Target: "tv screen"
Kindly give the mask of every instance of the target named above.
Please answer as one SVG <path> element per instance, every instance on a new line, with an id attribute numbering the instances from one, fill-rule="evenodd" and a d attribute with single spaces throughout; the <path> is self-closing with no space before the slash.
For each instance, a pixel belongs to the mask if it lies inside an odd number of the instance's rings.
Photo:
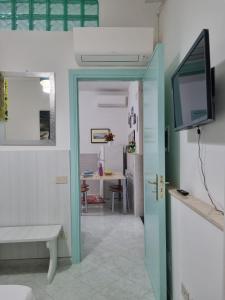
<path id="1" fill-rule="evenodd" d="M 172 77 L 173 100 L 174 110 L 174 126 L 176 130 L 186 129 L 191 128 L 208 123 L 214 119 L 214 108 L 212 92 L 212 85 L 213 79 L 211 75 L 210 60 L 209 34 L 208 30 L 204 29 L 199 36 Z"/>

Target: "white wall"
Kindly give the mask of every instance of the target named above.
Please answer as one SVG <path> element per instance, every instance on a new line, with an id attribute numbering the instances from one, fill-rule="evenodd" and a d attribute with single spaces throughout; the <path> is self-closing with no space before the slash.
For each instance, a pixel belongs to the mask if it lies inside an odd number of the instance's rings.
<path id="1" fill-rule="evenodd" d="M 69 149 L 69 99 L 68 76 L 68 69 L 76 67 L 72 49 L 72 32 L 13 32 L 0 32 L 0 51 L 1 55 L 0 62 L 0 70 L 7 71 L 12 71 L 49 72 L 55 72 L 56 90 L 56 144 L 57 148 Z"/>
<path id="2" fill-rule="evenodd" d="M 56 147 L 12 147 L 0 146 L 0 157 L 1 165 L 9 160 L 6 156 L 14 157 L 10 161 L 10 169 L 4 168 L 8 173 L 0 177 L 5 179 L 0 181 L 0 190 L 4 192 L 0 200 L 1 213 L 8 218 L 2 218 L 1 226 L 10 225 L 14 222 L 14 225 L 44 224 L 59 223 L 64 225 L 68 239 L 60 252 L 60 256 L 66 256 L 70 255 L 70 188 L 69 183 L 62 186 L 55 185 L 55 176 L 69 176 L 69 99 L 68 76 L 68 69 L 75 67 L 74 59 L 72 49 L 72 33 L 58 32 L 0 32 L 0 51 L 1 55 L 0 60 L 0 70 L 22 72 L 26 71 L 35 72 L 54 72 L 56 83 Z M 47 253 L 46 250 L 38 245 L 16 247 L 14 253 L 9 246 L 2 248 L 1 258 L 45 257 Z M 43 182 L 44 173 L 48 177 Z M 32 178 L 32 184 L 27 180 Z M 59 214 L 61 205 L 64 206 Z M 31 158 L 28 151 L 32 151 Z M 64 150 L 62 156 L 60 150 Z M 34 158 L 40 156 L 40 160 Z M 12 179 L 15 184 L 11 185 Z M 17 180 L 20 184 L 16 184 Z"/>
<path id="3" fill-rule="evenodd" d="M 183 299 L 181 292 L 181 284 L 183 283 L 190 295 L 190 299 L 197 300 L 223 300 L 223 286 L 224 282 L 223 275 L 223 232 L 176 199 L 172 197 L 171 200 L 171 212 L 172 260 L 173 264 L 172 269 L 173 295 L 173 300 L 179 300 Z"/>
<path id="4" fill-rule="evenodd" d="M 38 32 L 0 31 L 0 51 L 1 55 L 0 62 L 0 70 L 8 71 L 55 72 L 56 88 L 56 147 L 69 149 L 69 105 L 68 70 L 78 68 L 73 55 L 73 45 L 72 32 Z M 153 4 L 145 3 L 145 0 L 99 0 L 99 6 L 100 26 L 148 26 L 155 27 L 157 22 L 155 17 L 158 6 L 158 3 Z"/>
<path id="5" fill-rule="evenodd" d="M 56 176 L 68 176 L 68 183 L 70 172 L 68 151 L 53 150 L 43 151 L 32 150 L 16 151 L 13 150 L 9 151 L 0 151 L 0 189 L 1 193 L 0 200 L 0 226 L 34 225 L 61 224 L 66 235 L 66 239 L 60 239 L 58 246 L 60 257 L 71 256 L 71 231 L 70 218 L 71 214 L 70 209 L 70 193 L 69 184 L 56 184 Z M 18 245 L 1 245 L 0 250 L 0 259 L 19 258 L 25 258 L 48 257 L 48 252 L 45 243 L 30 243 Z"/>
<path id="6" fill-rule="evenodd" d="M 42 110 L 50 110 L 50 99 L 49 94 L 44 93 L 40 84 L 40 78 L 8 78 L 8 94 L 9 98 L 8 109 L 8 120 L 5 124 L 6 132 L 6 136 L 7 140 L 40 140 L 40 121 L 39 112 Z"/>
<path id="7" fill-rule="evenodd" d="M 98 102 L 98 96 L 101 96 L 101 101 L 103 93 L 96 91 L 88 91 L 80 90 L 79 95 L 79 109 L 80 143 L 80 149 L 81 157 L 80 162 L 81 170 L 89 169 L 92 168 L 95 172 L 98 166 L 97 159 L 100 151 L 104 149 L 104 160 L 103 167 L 106 169 L 111 169 L 114 171 L 118 171 L 123 172 L 123 146 L 128 144 L 127 118 L 128 108 L 101 108 L 97 106 Z M 91 144 L 91 128 L 109 128 L 115 136 L 115 139 L 113 145 L 103 144 Z M 107 102 L 107 96 L 109 96 L 108 100 L 113 101 L 112 98 L 118 96 L 123 96 L 127 98 L 128 92 L 114 92 L 108 93 L 104 92 L 104 97 Z M 99 194 L 99 183 L 96 182 L 90 183 L 90 194 Z M 105 183 L 104 196 L 106 198 L 110 196 L 108 190 L 108 185 Z M 92 159 L 96 157 L 96 163 Z M 87 166 L 87 161 L 89 161 L 89 166 Z M 98 154 L 95 156 L 92 154 Z"/>
<path id="8" fill-rule="evenodd" d="M 79 105 L 80 127 L 80 153 L 99 153 L 102 144 L 91 144 L 91 137 L 90 132 L 91 128 L 109 128 L 115 135 L 115 144 L 126 145 L 128 140 L 127 135 L 127 108 L 99 108 L 97 105 L 98 97 L 98 93 L 91 91 L 81 91 L 79 94 Z"/>
<path id="9" fill-rule="evenodd" d="M 225 42 L 223 30 L 225 26 L 225 4 L 223 0 L 209 1 L 201 0 L 197 1 L 173 0 L 168 0 L 165 4 L 161 14 L 161 38 L 165 45 L 166 67 L 168 68 L 178 57 L 180 62 L 189 49 L 203 28 L 208 28 L 210 33 L 211 55 L 211 65 L 215 66 L 216 78 L 216 121 L 212 124 L 202 127 L 203 137 L 202 136 L 203 148 L 203 152 L 207 182 L 214 199 L 220 207 L 224 207 L 224 185 L 225 180 L 224 175 L 225 166 L 224 162 L 225 148 L 225 110 L 224 99 L 225 91 L 224 80 Z M 203 186 L 200 172 L 197 149 L 197 142 L 196 129 L 192 130 L 184 131 L 180 132 L 180 183 L 182 188 L 187 190 L 204 201 L 209 201 Z"/>
<path id="10" fill-rule="evenodd" d="M 208 28 L 210 33 L 211 53 L 211 65 L 215 66 L 216 78 L 216 122 L 202 127 L 202 152 L 205 168 L 207 182 L 212 195 L 219 207 L 224 208 L 225 179 L 224 175 L 225 165 L 224 161 L 225 153 L 225 106 L 224 102 L 225 90 L 224 80 L 225 74 L 225 39 L 223 38 L 225 25 L 225 2 L 221 0 L 210 1 L 200 0 L 196 1 L 192 0 L 166 0 L 160 16 L 160 23 L 161 39 L 165 46 L 166 70 L 168 76 L 173 68 L 181 61 L 203 28 Z M 222 275 L 221 266 L 224 266 L 223 252 L 223 233 L 219 231 L 210 225 L 204 223 L 200 217 L 188 211 L 184 211 L 181 207 L 177 209 L 172 207 L 173 212 L 176 216 L 172 214 L 172 218 L 179 218 L 181 227 L 176 223 L 173 234 L 175 240 L 173 263 L 173 267 L 178 270 L 180 265 L 181 273 L 175 271 L 174 283 L 177 287 L 174 287 L 175 299 L 181 299 L 179 294 L 180 288 L 180 282 L 183 280 L 193 295 L 191 299 L 222 299 L 221 292 L 225 282 L 221 281 Z M 180 165 L 180 184 L 181 188 L 185 189 L 198 198 L 209 203 L 209 200 L 203 186 L 198 157 L 196 129 L 180 132 L 180 140 L 179 144 L 180 152 L 180 159 L 178 152 L 176 156 L 178 161 L 176 163 Z M 172 143 L 169 148 L 174 151 Z M 167 95 L 166 101 L 172 97 Z"/>
<path id="11" fill-rule="evenodd" d="M 99 0 L 99 5 L 100 13 L 99 11 L 100 21 L 100 26 L 112 27 L 117 26 L 146 26 L 155 27 L 156 23 L 156 12 L 159 6 L 159 3 L 145 3 L 145 0 Z"/>
<path id="12" fill-rule="evenodd" d="M 72 32 L 28 32 L 10 31 L 8 32 L 0 31 L 0 70 L 7 71 L 15 71 L 22 72 L 26 71 L 35 72 L 54 72 L 56 83 L 56 147 L 0 147 L 0 161 L 4 160 L 5 155 L 7 155 L 9 150 L 15 151 L 15 155 L 25 157 L 28 150 L 32 150 L 43 156 L 45 163 L 41 165 L 41 171 L 44 175 L 51 168 L 51 164 L 49 159 L 49 150 L 57 151 L 61 149 L 68 150 L 70 146 L 69 131 L 69 93 L 68 70 L 77 68 L 74 58 L 73 51 Z M 100 26 L 151 26 L 156 23 L 154 18 L 150 18 L 155 13 L 154 5 L 145 4 L 143 0 L 121 0 L 123 1 L 100 0 Z M 27 195 L 34 197 L 33 195 L 42 194 L 42 190 L 45 190 L 46 199 L 53 199 L 47 203 L 49 211 L 56 206 L 51 193 L 57 193 L 57 187 L 53 184 L 50 186 L 48 181 L 43 182 L 42 188 L 38 184 L 33 194 L 29 194 L 29 189 L 27 189 L 26 181 L 21 181 L 21 187 L 24 192 L 20 192 L 20 186 L 15 185 L 13 189 L 7 185 L 6 195 L 0 204 L 2 213 L 11 214 L 15 213 L 14 206 L 6 209 L 4 205 L 10 201 L 17 201 L 21 204 L 20 209 L 23 213 L 21 224 L 27 220 L 27 224 L 31 224 L 33 221 L 26 209 L 29 199 Z M 64 201 L 67 206 L 70 202 L 69 185 L 64 186 L 66 192 L 61 194 L 59 201 Z M 57 171 L 50 175 L 49 180 L 54 180 L 55 175 L 65 175 L 63 169 L 57 169 Z M 67 157 L 59 156 L 60 163 L 66 165 L 69 157 L 68 151 L 65 152 Z M 64 215 L 56 221 L 65 223 L 69 215 Z M 20 172 L 26 172 L 27 168 L 27 163 L 20 166 Z M 35 222 L 42 222 L 43 220 L 39 213 L 36 217 Z M 12 171 L 17 168 L 17 159 L 13 161 Z M 37 257 L 42 255 L 36 246 Z M 0 182 L 0 190 L 3 189 L 2 179 Z M 34 204 L 38 204 L 37 199 L 33 198 Z M 1 225 L 7 225 L 6 219 Z M 46 218 L 45 223 L 51 222 Z M 29 252 L 30 257 L 34 249 Z M 32 169 L 28 170 L 32 175 Z M 14 192 L 10 197 L 10 191 Z M 23 252 L 20 257 L 25 256 Z M 23 200 L 26 194 L 26 201 Z M 4 253 L 7 254 L 7 248 Z M 64 251 L 63 255 L 67 255 Z"/>

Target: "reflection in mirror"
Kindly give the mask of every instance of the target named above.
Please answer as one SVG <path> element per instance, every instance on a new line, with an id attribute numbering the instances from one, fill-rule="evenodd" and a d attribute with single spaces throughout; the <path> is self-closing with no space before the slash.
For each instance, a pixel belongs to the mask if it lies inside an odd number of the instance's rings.
<path id="1" fill-rule="evenodd" d="M 55 145 L 55 94 L 54 73 L 30 73 L 26 72 L 22 73 L 6 72 L 0 72 L 0 145 Z"/>

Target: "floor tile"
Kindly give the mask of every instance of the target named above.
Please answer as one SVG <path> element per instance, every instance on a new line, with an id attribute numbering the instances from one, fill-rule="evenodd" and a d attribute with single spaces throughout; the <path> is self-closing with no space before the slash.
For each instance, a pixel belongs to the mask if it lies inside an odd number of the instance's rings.
<path id="1" fill-rule="evenodd" d="M 39 268 L 35 273 L 31 272 L 32 268 L 20 270 L 22 268 L 5 269 L 4 274 L 0 272 L 0 280 L 1 284 L 21 284 L 30 286 L 33 290 L 37 300 L 141 300 L 155 300 L 150 282 L 144 266 L 144 229 L 141 220 L 131 215 L 125 215 L 117 213 L 113 214 L 108 210 L 105 214 L 103 209 L 99 215 L 96 209 L 92 215 L 91 211 L 87 216 L 82 216 L 81 220 L 82 228 L 82 255 L 83 259 L 80 265 L 61 266 L 57 269 L 57 273 L 52 283 L 48 285 L 46 275 L 46 269 Z"/>

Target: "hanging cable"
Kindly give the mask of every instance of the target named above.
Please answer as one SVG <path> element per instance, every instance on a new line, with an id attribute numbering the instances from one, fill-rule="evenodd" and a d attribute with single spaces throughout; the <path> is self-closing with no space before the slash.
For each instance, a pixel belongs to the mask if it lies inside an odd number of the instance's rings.
<path id="1" fill-rule="evenodd" d="M 156 15 L 157 19 L 157 43 L 160 43 L 160 15 L 163 7 L 165 3 L 163 0 L 158 8 Z"/>
<path id="2" fill-rule="evenodd" d="M 203 182 L 205 189 L 212 204 L 216 211 L 224 215 L 224 211 L 221 210 L 217 208 L 216 204 L 215 204 L 207 185 L 205 173 L 204 168 L 204 164 L 201 155 L 201 144 L 200 146 L 201 131 L 199 127 L 197 128 L 198 142 L 198 157 L 199 157 L 201 173 L 203 178 Z"/>
<path id="3" fill-rule="evenodd" d="M 157 14 L 157 43 L 159 43 L 160 35 L 160 11 L 158 11 Z"/>

